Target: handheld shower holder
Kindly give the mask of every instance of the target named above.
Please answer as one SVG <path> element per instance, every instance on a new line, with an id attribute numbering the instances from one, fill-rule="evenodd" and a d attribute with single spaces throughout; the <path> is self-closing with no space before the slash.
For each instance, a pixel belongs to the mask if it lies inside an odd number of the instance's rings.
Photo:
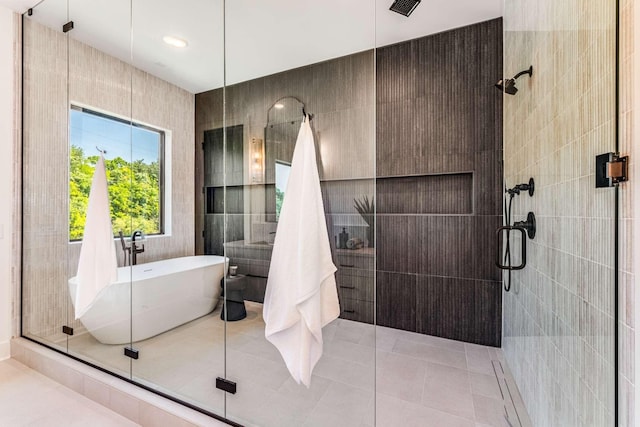
<path id="1" fill-rule="evenodd" d="M 525 221 L 515 222 L 513 226 L 502 226 L 497 229 L 496 234 L 496 255 L 497 253 L 495 265 L 502 270 L 523 270 L 526 266 L 527 259 L 526 257 L 527 253 L 526 249 L 527 245 L 527 235 L 529 239 L 534 239 L 536 234 L 536 221 L 534 212 L 529 212 Z M 503 231 L 505 230 L 509 233 L 512 231 L 517 231 L 521 233 L 521 239 L 522 247 L 521 252 L 522 256 L 520 265 L 515 266 L 502 264 L 501 260 L 502 256 L 502 252 L 500 242 L 500 238 Z"/>

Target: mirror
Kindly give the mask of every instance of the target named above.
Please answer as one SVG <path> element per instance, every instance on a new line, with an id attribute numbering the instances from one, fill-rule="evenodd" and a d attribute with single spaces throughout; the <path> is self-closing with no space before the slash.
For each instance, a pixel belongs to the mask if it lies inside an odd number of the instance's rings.
<path id="1" fill-rule="evenodd" d="M 265 184 L 266 222 L 277 222 L 287 182 L 296 141 L 302 120 L 302 115 L 305 104 L 296 97 L 289 96 L 276 100 L 267 112 L 267 124 L 265 130 Z"/>

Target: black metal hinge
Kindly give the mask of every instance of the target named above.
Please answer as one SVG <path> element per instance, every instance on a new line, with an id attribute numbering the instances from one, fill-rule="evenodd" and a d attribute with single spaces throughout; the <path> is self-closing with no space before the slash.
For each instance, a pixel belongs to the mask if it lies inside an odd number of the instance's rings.
<path id="1" fill-rule="evenodd" d="M 237 387 L 236 383 L 220 377 L 216 377 L 216 388 L 232 394 L 236 394 Z"/>
<path id="2" fill-rule="evenodd" d="M 125 347 L 124 350 L 124 355 L 133 359 L 137 360 L 139 357 L 139 352 L 131 347 Z"/>
<path id="3" fill-rule="evenodd" d="M 74 22 L 72 21 L 70 21 L 63 25 L 63 33 L 67 33 L 68 32 L 74 28 Z"/>
<path id="4" fill-rule="evenodd" d="M 33 8 L 29 8 L 27 12 L 28 16 L 32 16 L 33 14 Z"/>
<path id="5" fill-rule="evenodd" d="M 628 156 L 619 157 L 619 153 L 610 152 L 596 156 L 596 188 L 613 187 L 622 182 L 628 181 Z"/>
<path id="6" fill-rule="evenodd" d="M 73 328 L 67 326 L 63 326 L 62 328 L 62 332 L 65 334 L 72 336 L 73 336 L 74 332 Z"/>

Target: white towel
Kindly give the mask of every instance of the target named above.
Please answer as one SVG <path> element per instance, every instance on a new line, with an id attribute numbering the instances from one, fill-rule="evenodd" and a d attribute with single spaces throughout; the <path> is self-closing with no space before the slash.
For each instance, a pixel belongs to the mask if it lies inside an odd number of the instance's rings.
<path id="1" fill-rule="evenodd" d="M 306 118 L 301 125 L 293 156 L 292 164 L 279 219 L 273 250 L 264 303 L 263 314 L 266 325 L 265 337 L 277 347 L 295 381 L 309 387 L 312 371 L 323 352 L 322 327 L 338 317 L 340 312 L 334 273 L 337 269 L 333 263 L 326 225 L 312 130 Z"/>
<path id="2" fill-rule="evenodd" d="M 77 283 L 75 303 L 75 318 L 79 319 L 88 311 L 102 290 L 117 279 L 117 262 L 115 244 L 112 229 L 110 214 L 107 181 L 103 157 L 101 155 L 96 165 L 92 181 L 88 203 L 84 233 L 77 271 Z"/>

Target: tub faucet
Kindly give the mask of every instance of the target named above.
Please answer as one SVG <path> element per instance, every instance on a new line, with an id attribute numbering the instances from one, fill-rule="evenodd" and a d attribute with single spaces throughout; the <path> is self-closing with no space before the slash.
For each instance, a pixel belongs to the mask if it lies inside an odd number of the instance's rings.
<path id="1" fill-rule="evenodd" d="M 122 265 L 127 266 L 130 261 L 131 255 L 131 247 L 127 246 L 124 238 L 122 230 L 120 230 L 119 233 L 119 237 L 121 242 L 122 248 L 124 255 L 124 261 Z"/>
<path id="2" fill-rule="evenodd" d="M 132 233 L 131 239 L 131 248 L 130 246 L 131 265 L 137 265 L 137 254 L 142 253 L 146 250 L 143 243 L 140 248 L 136 242 L 136 238 L 140 239 L 144 239 L 144 235 L 141 230 L 137 230 Z"/>

